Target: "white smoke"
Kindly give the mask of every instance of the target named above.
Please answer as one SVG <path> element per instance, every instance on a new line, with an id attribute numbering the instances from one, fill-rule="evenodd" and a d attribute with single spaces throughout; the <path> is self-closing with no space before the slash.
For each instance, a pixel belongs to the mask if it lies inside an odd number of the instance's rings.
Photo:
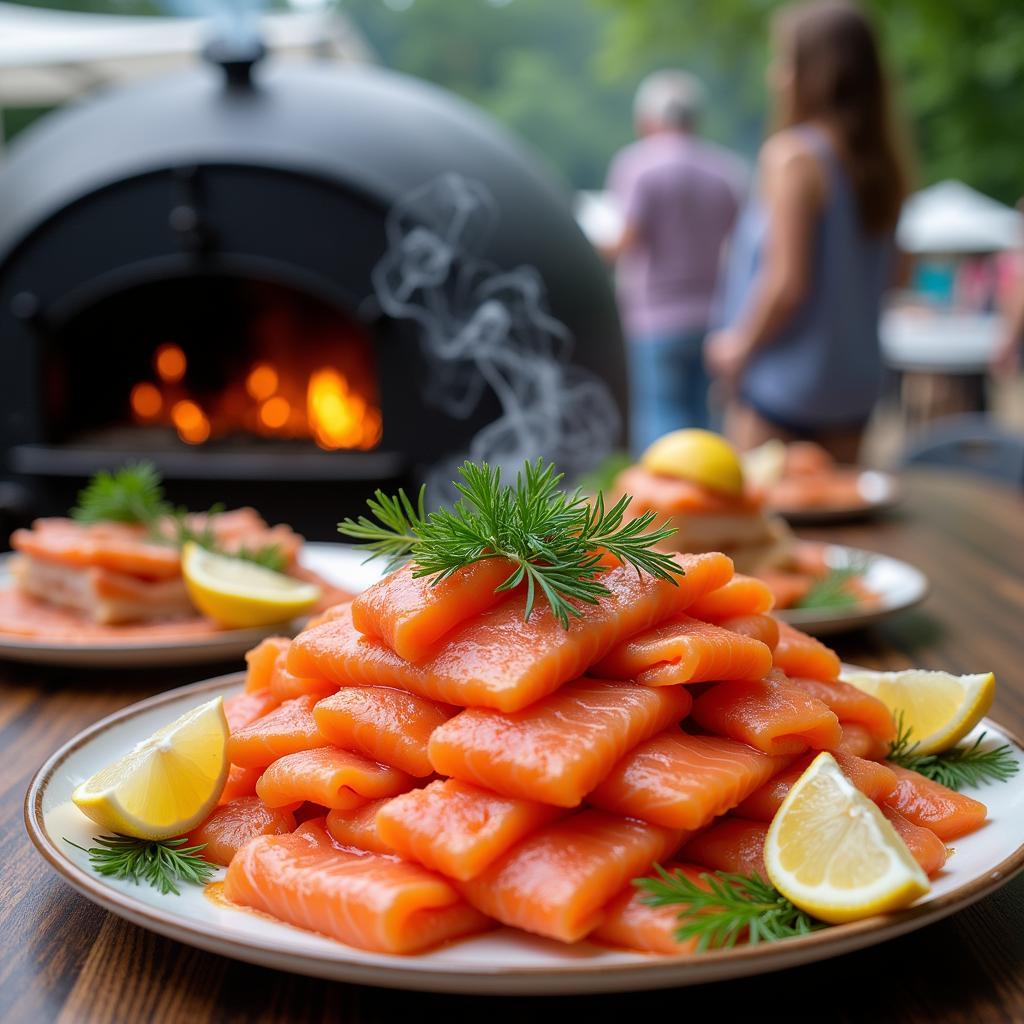
<path id="1" fill-rule="evenodd" d="M 600 378 L 569 362 L 573 345 L 569 330 L 547 310 L 544 283 L 533 267 L 502 271 L 481 259 L 479 253 L 497 225 L 499 210 L 484 184 L 450 172 L 411 192 L 396 203 L 386 221 L 387 250 L 372 272 L 376 295 L 383 311 L 393 318 L 413 321 L 420 326 L 420 344 L 430 371 L 423 390 L 428 401 L 452 417 L 467 418 L 490 388 L 502 409 L 497 419 L 477 432 L 465 451 L 450 454 L 432 467 L 426 479 L 433 500 L 451 501 L 454 470 L 467 458 L 500 466 L 504 479 L 512 479 L 524 460 L 542 457 L 554 462 L 571 479 L 608 456 L 620 433 L 620 415 L 610 392 Z"/>

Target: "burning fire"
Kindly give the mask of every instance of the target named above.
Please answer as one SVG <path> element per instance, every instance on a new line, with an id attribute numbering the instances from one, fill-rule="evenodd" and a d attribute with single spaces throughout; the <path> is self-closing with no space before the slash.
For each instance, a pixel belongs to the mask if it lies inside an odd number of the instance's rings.
<path id="1" fill-rule="evenodd" d="M 154 380 L 137 382 L 130 391 L 129 400 L 134 420 L 139 424 L 172 426 L 184 443 L 197 446 L 212 438 L 240 431 L 276 438 L 310 438 L 322 449 L 371 449 L 381 442 L 382 416 L 376 404 L 372 376 L 365 362 L 355 358 L 325 360 L 338 354 L 315 344 L 301 354 L 277 359 L 259 358 L 215 395 L 197 395 L 188 389 L 189 360 L 181 347 L 170 343 L 159 346 L 153 355 Z"/>

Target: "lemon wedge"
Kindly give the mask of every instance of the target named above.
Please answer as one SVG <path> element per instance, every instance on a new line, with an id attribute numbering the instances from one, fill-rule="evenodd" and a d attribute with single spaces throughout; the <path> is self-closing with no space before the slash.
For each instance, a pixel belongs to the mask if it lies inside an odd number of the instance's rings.
<path id="1" fill-rule="evenodd" d="M 227 745 L 229 730 L 221 696 L 191 710 L 138 744 L 118 760 L 99 771 L 73 791 L 72 800 L 81 811 L 103 828 L 124 835 L 154 840 L 177 836 L 189 831 L 207 817 L 220 797 L 228 772 Z"/>
<path id="2" fill-rule="evenodd" d="M 234 628 L 258 627 L 287 621 L 312 609 L 321 595 L 318 587 L 245 560 L 212 553 L 194 542 L 186 542 L 182 554 L 182 572 L 192 602 L 205 615 L 221 625 Z"/>
<path id="3" fill-rule="evenodd" d="M 730 496 L 739 496 L 743 492 L 744 480 L 740 458 L 730 444 L 720 435 L 701 429 L 682 429 L 666 434 L 654 442 L 642 455 L 641 464 L 652 473 L 687 480 Z"/>
<path id="4" fill-rule="evenodd" d="M 895 714 L 902 711 L 904 727 L 910 730 L 910 742 L 918 744 L 915 752 L 924 755 L 938 752 L 952 747 L 977 725 L 988 711 L 994 698 L 996 681 L 992 672 L 959 676 L 940 671 L 912 670 L 880 672 L 859 669 L 842 675 L 843 680 L 881 700 Z"/>
<path id="5" fill-rule="evenodd" d="M 812 762 L 790 790 L 769 828 L 764 849 L 765 866 L 772 884 L 793 903 L 813 916 L 830 923 L 841 923 L 904 907 L 930 890 L 927 877 L 877 806 L 847 779 L 831 754 L 822 753 Z"/>

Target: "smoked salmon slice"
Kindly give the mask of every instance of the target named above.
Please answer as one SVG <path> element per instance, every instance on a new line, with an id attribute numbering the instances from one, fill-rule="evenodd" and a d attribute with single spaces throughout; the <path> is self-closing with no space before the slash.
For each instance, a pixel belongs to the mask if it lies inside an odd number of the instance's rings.
<path id="1" fill-rule="evenodd" d="M 230 762 L 245 767 L 265 767 L 282 756 L 299 751 L 325 746 L 328 742 L 318 729 L 313 715 L 314 697 L 307 695 L 287 701 L 263 716 L 231 733 L 228 743 L 228 757 Z"/>
<path id="2" fill-rule="evenodd" d="M 815 679 L 789 677 L 788 683 L 821 701 L 835 713 L 842 724 L 854 722 L 867 728 L 875 738 L 887 745 L 896 737 L 896 726 L 891 712 L 879 699 L 841 680 L 826 683 Z"/>
<path id="3" fill-rule="evenodd" d="M 816 755 L 810 754 L 803 756 L 752 793 L 735 809 L 738 816 L 764 822 L 772 820 L 792 786 L 803 773 Z M 878 804 L 896 789 L 897 779 L 893 771 L 884 764 L 833 750 L 833 755 L 844 774 L 858 789 Z"/>
<path id="4" fill-rule="evenodd" d="M 331 809 L 326 816 L 325 827 L 333 839 L 339 844 L 360 850 L 383 854 L 395 854 L 395 850 L 381 839 L 376 826 L 376 818 L 379 811 L 394 799 L 386 797 L 371 801 L 359 807 L 347 810 Z"/>
<path id="5" fill-rule="evenodd" d="M 743 615 L 764 614 L 772 609 L 774 602 L 772 591 L 760 580 L 744 574 L 736 573 L 733 578 L 718 588 L 697 599 L 688 609 L 688 614 L 701 620 L 719 623 L 723 620 Z"/>
<path id="6" fill-rule="evenodd" d="M 560 809 L 531 801 L 504 797 L 455 779 L 433 781 L 424 788 L 410 791 L 387 802 L 376 815 L 376 831 L 381 843 L 404 857 L 463 882 L 474 878 L 518 842 L 563 814 Z"/>
<path id="7" fill-rule="evenodd" d="M 520 712 L 505 714 L 478 708 L 464 710 L 434 732 L 429 743 L 430 763 L 438 773 L 470 782 L 503 795 L 539 801 L 561 807 L 575 807 L 629 749 L 687 715 L 692 702 L 688 692 L 679 686 L 654 689 L 633 683 L 592 680 L 583 677 Z"/>
<path id="8" fill-rule="evenodd" d="M 397 795 L 413 786 L 413 779 L 404 772 L 369 760 L 359 754 L 328 746 L 288 754 L 273 762 L 264 772 L 256 786 L 257 795 L 270 807 L 292 806 L 307 801 L 330 809 L 351 809 L 377 798 Z"/>
<path id="9" fill-rule="evenodd" d="M 230 733 L 239 730 L 262 717 L 278 706 L 281 702 L 274 694 L 266 689 L 235 694 L 224 700 L 224 710 Z"/>
<path id="10" fill-rule="evenodd" d="M 645 903 L 643 891 L 630 884 L 603 909 L 603 922 L 589 935 L 591 939 L 612 945 L 650 953 L 677 954 L 691 952 L 696 948 L 696 937 L 680 941 L 674 937 L 679 925 L 679 908 L 672 906 L 653 907 Z M 665 868 L 671 873 L 680 872 L 693 883 L 706 889 L 708 883 L 699 876 L 707 870 L 697 865 L 674 863 Z"/>
<path id="11" fill-rule="evenodd" d="M 723 628 L 760 641 L 774 651 L 779 639 L 779 630 L 778 621 L 769 614 L 754 614 L 736 616 L 723 620 L 719 623 Z"/>
<path id="12" fill-rule="evenodd" d="M 336 683 L 320 678 L 306 678 L 293 675 L 287 668 L 287 651 L 283 651 L 278 657 L 272 669 L 269 684 L 270 691 L 281 701 L 309 694 L 318 700 L 334 693 L 338 688 Z"/>
<path id="13" fill-rule="evenodd" d="M 205 844 L 201 854 L 203 858 L 214 863 L 227 866 L 241 847 L 257 835 L 277 835 L 292 832 L 295 828 L 294 815 L 286 810 L 268 808 L 257 796 L 243 796 L 218 806 L 188 837 L 188 845 Z"/>
<path id="14" fill-rule="evenodd" d="M 759 577 L 772 593 L 774 601 L 773 607 L 778 610 L 791 608 L 803 599 L 813 588 L 815 581 L 814 577 L 806 574 L 777 571 L 760 572 Z"/>
<path id="15" fill-rule="evenodd" d="M 287 651 L 290 642 L 290 638 L 279 636 L 265 637 L 256 646 L 245 653 L 246 671 L 245 690 L 249 692 L 266 690 L 270 688 L 271 676 L 279 656 Z"/>
<path id="16" fill-rule="evenodd" d="M 225 804 L 240 797 L 255 795 L 255 786 L 262 772 L 262 767 L 244 767 L 233 764 L 229 768 L 228 776 L 218 802 L 220 804 Z"/>
<path id="17" fill-rule="evenodd" d="M 456 884 L 468 901 L 480 911 L 506 925 L 569 943 L 580 940 L 602 922 L 602 909 L 633 878 L 646 872 L 655 861 L 660 861 L 678 846 L 683 835 L 679 832 L 586 809 L 566 819 L 552 823 L 520 842 L 474 879 Z"/>
<path id="18" fill-rule="evenodd" d="M 826 682 L 833 682 L 838 680 L 841 668 L 840 660 L 834 652 L 816 639 L 784 622 L 779 622 L 779 639 L 774 652 L 774 665 L 788 676 L 814 679 Z"/>
<path id="19" fill-rule="evenodd" d="M 322 734 L 337 746 L 358 752 L 376 761 L 398 768 L 413 776 L 426 777 L 434 772 L 427 754 L 427 745 L 433 732 L 456 713 L 455 708 L 397 689 L 375 686 L 371 687 L 345 687 L 319 702 L 314 709 L 314 717 Z"/>
<path id="20" fill-rule="evenodd" d="M 591 794 L 587 801 L 605 810 L 665 826 L 690 831 L 702 828 L 714 818 L 735 806 L 766 781 L 787 762 L 783 759 L 766 754 L 746 744 L 722 737 L 692 735 L 677 729 L 668 729 L 627 754 Z"/>
<path id="21" fill-rule="evenodd" d="M 768 877 L 764 865 L 764 847 L 769 825 L 763 822 L 730 816 L 714 824 L 694 837 L 683 847 L 680 856 L 707 869 L 745 875 L 758 874 L 764 879 Z"/>
<path id="22" fill-rule="evenodd" d="M 697 597 L 727 580 L 732 574 L 732 561 L 718 553 L 677 556 L 687 575 L 671 582 L 640 575 L 630 566 L 617 566 L 600 577 L 610 592 L 596 606 L 585 606 L 585 616 L 564 629 L 547 606 L 535 609 L 528 622 L 524 622 L 525 595 L 516 595 L 456 629 L 432 658 L 418 665 L 399 658 L 390 648 L 359 633 L 351 619 L 342 616 L 299 635 L 290 645 L 288 669 L 298 676 L 320 676 L 344 685 L 393 685 L 430 699 L 461 706 L 487 707 L 506 712 L 521 710 L 585 671 L 621 641 L 686 609 Z"/>
<path id="23" fill-rule="evenodd" d="M 233 858 L 225 880 L 224 895 L 232 903 L 260 910 L 290 924 L 324 934 L 350 946 L 381 953 L 412 954 L 489 927 L 486 918 L 465 903 L 450 883 L 414 864 L 371 853 L 360 854 L 338 848 L 321 829 L 306 824 L 301 832 L 280 836 L 265 836 L 252 840 Z"/>
<path id="24" fill-rule="evenodd" d="M 885 800 L 885 804 L 894 809 L 914 825 L 929 829 L 943 841 L 955 839 L 979 828 L 986 819 L 987 809 L 984 804 L 964 794 L 954 791 L 911 770 L 889 763 L 890 767 L 897 777 L 897 788 Z"/>
<path id="25" fill-rule="evenodd" d="M 942 840 L 930 829 L 914 824 L 892 807 L 882 806 L 882 812 L 892 825 L 926 875 L 931 876 L 938 872 L 944 865 L 948 856 L 948 851 Z"/>
<path id="26" fill-rule="evenodd" d="M 887 755 L 890 745 L 888 741 L 879 740 L 866 726 L 856 722 L 841 722 L 842 735 L 839 744 L 832 752 L 842 752 L 873 761 L 883 760 Z"/>
<path id="27" fill-rule="evenodd" d="M 647 686 L 665 686 L 718 680 L 760 679 L 772 668 L 772 650 L 759 640 L 683 615 L 676 619 L 630 638 L 618 646 L 592 668 L 591 673 L 605 678 L 630 679 Z"/>
<path id="28" fill-rule="evenodd" d="M 832 750 L 841 740 L 841 730 L 837 716 L 821 701 L 790 685 L 772 679 L 718 683 L 695 700 L 692 716 L 704 729 L 751 745 L 769 754 L 782 755 L 802 753 L 807 747 Z"/>
<path id="29" fill-rule="evenodd" d="M 426 660 L 435 650 L 439 641 L 456 627 L 490 609 L 509 597 L 509 592 L 496 590 L 516 571 L 516 564 L 505 558 L 491 558 L 468 566 L 439 581 L 434 577 L 414 577 L 415 566 L 407 565 L 390 574 L 355 598 L 352 604 L 353 623 L 358 631 L 379 640 L 404 659 L 416 663 Z"/>

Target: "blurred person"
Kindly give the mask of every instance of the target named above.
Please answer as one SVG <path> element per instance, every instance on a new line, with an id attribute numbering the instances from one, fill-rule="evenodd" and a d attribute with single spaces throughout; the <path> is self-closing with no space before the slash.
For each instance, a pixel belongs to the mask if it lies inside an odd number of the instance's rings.
<path id="1" fill-rule="evenodd" d="M 725 280 L 723 328 L 709 337 L 705 351 L 709 368 L 732 392 L 725 432 L 745 450 L 772 438 L 815 440 L 842 461 L 856 461 L 865 427 L 881 390 L 883 369 L 878 333 L 881 297 L 899 269 L 894 237 L 899 212 L 908 190 L 909 173 L 890 109 L 889 89 L 874 30 L 860 8 L 844 0 L 814 0 L 780 9 L 772 24 L 773 59 L 768 73 L 778 128 L 765 142 L 758 159 L 758 186 L 737 227 Z"/>
<path id="2" fill-rule="evenodd" d="M 604 250 L 606 257 L 617 263 L 617 291 L 628 340 L 632 447 L 638 454 L 660 435 L 680 427 L 708 426 L 708 379 L 702 356 L 703 341 L 709 325 L 723 246 L 738 216 L 745 176 L 742 160 L 730 152 L 697 137 L 697 126 L 705 95 L 699 80 L 685 71 L 665 70 L 652 73 L 642 82 L 635 96 L 634 117 L 638 140 L 616 155 L 608 175 L 608 188 L 616 200 L 624 220 L 620 240 Z"/>

